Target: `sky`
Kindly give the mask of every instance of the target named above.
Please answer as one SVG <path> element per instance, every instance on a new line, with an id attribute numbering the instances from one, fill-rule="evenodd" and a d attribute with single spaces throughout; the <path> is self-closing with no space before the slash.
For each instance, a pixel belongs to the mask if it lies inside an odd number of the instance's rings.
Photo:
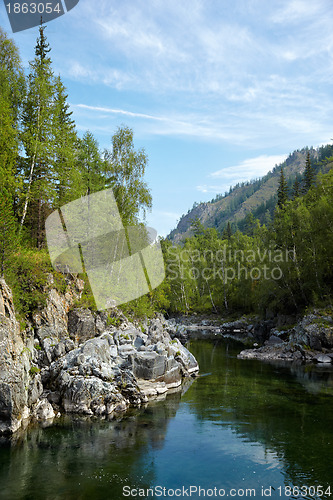
<path id="1" fill-rule="evenodd" d="M 149 159 L 145 177 L 153 198 L 153 210 L 147 217 L 147 223 L 156 229 L 161 236 L 166 236 L 176 225 L 181 216 L 192 208 L 194 202 L 208 201 L 237 183 L 260 177 L 280 163 L 295 149 L 331 143 L 333 107 L 333 0 L 135 0 L 80 0 L 79 4 L 64 16 L 49 22 L 46 30 L 55 74 L 60 74 L 69 94 L 68 100 L 80 135 L 89 129 L 98 140 L 101 149 L 111 148 L 111 138 L 119 126 L 125 125 L 133 128 L 135 149 L 144 148 Z M 34 54 L 38 27 L 12 34 L 3 3 L 0 7 L 0 24 L 16 43 L 27 71 Z"/>

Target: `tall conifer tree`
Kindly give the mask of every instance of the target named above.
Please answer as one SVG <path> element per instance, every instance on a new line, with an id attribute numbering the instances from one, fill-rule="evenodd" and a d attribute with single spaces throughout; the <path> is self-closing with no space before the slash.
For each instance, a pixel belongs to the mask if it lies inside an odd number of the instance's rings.
<path id="1" fill-rule="evenodd" d="M 315 173 L 311 163 L 310 157 L 310 153 L 308 150 L 307 154 L 305 166 L 304 177 L 304 192 L 306 193 L 314 183 Z"/>
<path id="2" fill-rule="evenodd" d="M 54 186 L 52 177 L 54 173 L 52 167 L 52 129 L 54 85 L 53 76 L 49 54 L 51 50 L 44 34 L 45 26 L 41 25 L 39 29 L 39 35 L 35 49 L 35 58 L 30 64 L 30 73 L 28 77 L 28 89 L 23 116 L 23 140 L 26 154 L 25 177 L 25 197 L 21 221 L 21 227 L 25 223 L 27 214 L 32 238 L 37 247 L 41 247 L 43 240 L 43 222 L 50 209 L 48 205 L 50 198 L 55 197 L 51 190 Z"/>
<path id="3" fill-rule="evenodd" d="M 53 117 L 52 127 L 53 131 L 52 137 L 53 145 L 52 152 L 54 173 L 55 195 L 54 206 L 58 207 L 82 195 L 80 191 L 81 180 L 80 173 L 77 167 L 77 149 L 78 139 L 75 128 L 75 124 L 72 118 L 67 99 L 68 95 L 59 75 L 55 80 L 55 87 Z"/>
<path id="4" fill-rule="evenodd" d="M 281 210 L 282 209 L 286 203 L 288 199 L 288 189 L 283 169 L 281 166 L 281 170 L 280 177 L 278 191 L 278 206 Z"/>
<path id="5" fill-rule="evenodd" d="M 293 189 L 292 193 L 293 199 L 295 199 L 300 196 L 300 184 L 297 177 L 296 178 L 293 185 Z"/>

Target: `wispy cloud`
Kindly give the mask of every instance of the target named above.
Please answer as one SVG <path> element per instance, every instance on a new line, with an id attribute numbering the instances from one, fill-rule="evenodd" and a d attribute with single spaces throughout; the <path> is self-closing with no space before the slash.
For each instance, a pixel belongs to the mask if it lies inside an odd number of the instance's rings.
<path id="1" fill-rule="evenodd" d="M 91 119 L 98 120 L 97 128 L 101 131 L 110 132 L 110 127 L 108 123 L 108 115 L 126 117 L 131 120 L 141 120 L 141 124 L 140 129 L 142 134 L 172 136 L 182 136 L 199 137 L 203 140 L 225 140 L 240 141 L 241 137 L 236 126 L 226 125 L 222 123 L 216 123 L 213 117 L 209 118 L 204 117 L 198 113 L 183 114 L 181 118 L 176 115 L 155 115 L 128 110 L 91 105 L 81 103 L 70 105 L 76 114 L 82 111 L 87 112 Z M 148 123 L 142 126 L 142 121 Z"/>
<path id="2" fill-rule="evenodd" d="M 232 8 L 225 2 L 158 0 L 151 1 L 139 0 L 131 4 L 100 0 L 98 10 L 89 0 L 81 0 L 75 19 L 86 28 L 85 38 L 93 37 L 95 43 L 89 47 L 85 42 L 85 56 L 82 58 L 79 39 L 77 53 L 67 60 L 65 72 L 68 78 L 85 84 L 100 85 L 120 93 L 131 92 L 140 93 L 140 100 L 146 99 L 147 106 L 134 109 L 116 106 L 104 110 L 97 97 L 82 104 L 95 120 L 101 113 L 140 121 L 140 133 L 154 135 L 185 136 L 244 145 L 254 149 L 288 142 L 289 138 L 299 147 L 309 142 L 318 143 L 327 132 L 331 119 L 331 83 L 333 75 L 333 12 L 330 0 L 320 0 L 309 4 L 308 0 L 280 0 L 277 5 L 267 4 L 266 0 L 258 0 L 249 6 L 247 2 L 237 0 Z M 96 125 L 100 129 L 110 129 L 105 115 Z M 290 29 L 289 22 L 298 22 L 297 29 Z M 103 51 L 96 51 L 96 46 L 103 46 Z M 156 108 L 156 102 L 165 104 Z"/>
<path id="3" fill-rule="evenodd" d="M 254 158 L 247 159 L 241 162 L 237 165 L 232 166 L 221 169 L 210 174 L 210 177 L 224 179 L 228 179 L 236 177 L 242 178 L 243 177 L 247 180 L 254 179 L 262 176 L 275 167 L 275 165 L 282 163 L 286 158 L 287 155 L 261 155 Z"/>
<path id="4" fill-rule="evenodd" d="M 316 16 L 327 13 L 327 1 L 317 0 L 314 2 L 310 2 L 307 0 L 290 0 L 287 2 L 283 2 L 282 7 L 273 12 L 271 16 L 271 20 L 276 23 L 288 24 L 293 23 L 300 23 L 306 20 L 315 20 Z"/>
<path id="5" fill-rule="evenodd" d="M 217 184 L 202 184 L 197 186 L 197 190 L 203 193 L 223 193 L 228 190 L 230 186 L 234 186 L 238 183 L 256 179 L 262 177 L 276 166 L 280 164 L 285 160 L 287 155 L 262 155 L 245 160 L 236 165 L 223 168 L 210 174 L 209 177 L 219 181 Z"/>
<path id="6" fill-rule="evenodd" d="M 76 104 L 78 105 L 73 105 L 73 107 L 84 109 L 92 111 L 100 111 L 104 113 L 116 114 L 117 115 L 122 115 L 134 118 L 141 118 L 150 120 L 163 121 L 170 121 L 168 118 L 160 117 L 146 114 L 142 113 L 138 113 L 126 110 L 118 109 L 114 109 L 106 107 L 94 106 L 83 104 Z"/>

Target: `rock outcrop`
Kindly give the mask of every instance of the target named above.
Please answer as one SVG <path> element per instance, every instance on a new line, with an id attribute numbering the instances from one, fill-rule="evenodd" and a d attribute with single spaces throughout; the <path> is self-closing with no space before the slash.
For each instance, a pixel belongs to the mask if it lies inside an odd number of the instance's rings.
<path id="1" fill-rule="evenodd" d="M 0 279 L 0 434 L 6 432 L 12 433 L 16 431 L 21 425 L 23 419 L 29 416 L 29 393 L 33 392 L 30 382 L 29 370 L 30 370 L 29 354 L 31 343 L 28 338 L 25 343 L 20 333 L 20 328 L 15 316 L 12 296 L 11 291 L 3 279 Z"/>
<path id="2" fill-rule="evenodd" d="M 271 329 L 267 339 L 262 346 L 256 349 L 248 349 L 241 352 L 237 357 L 244 359 L 277 360 L 309 362 L 314 363 L 329 364 L 333 363 L 333 320 L 331 315 L 316 309 L 313 313 L 306 315 L 297 322 L 296 325 L 288 329 Z"/>
<path id="3" fill-rule="evenodd" d="M 73 278 L 68 285 L 66 294 L 61 294 L 51 287 L 48 292 L 46 308 L 33 315 L 33 323 L 22 333 L 15 316 L 11 292 L 4 280 L 0 281 L 0 434 L 15 432 L 22 424 L 32 418 L 43 421 L 52 419 L 63 412 L 73 412 L 87 415 L 106 416 L 125 411 L 130 405 L 139 406 L 151 398 L 181 385 L 184 378 L 195 375 L 199 368 L 195 359 L 179 340 L 171 337 L 172 327 L 161 315 L 142 328 L 132 324 L 120 312 L 116 322 L 119 326 L 108 325 L 108 315 L 104 312 L 93 313 L 85 308 L 72 308 L 83 289 L 83 281 Z"/>

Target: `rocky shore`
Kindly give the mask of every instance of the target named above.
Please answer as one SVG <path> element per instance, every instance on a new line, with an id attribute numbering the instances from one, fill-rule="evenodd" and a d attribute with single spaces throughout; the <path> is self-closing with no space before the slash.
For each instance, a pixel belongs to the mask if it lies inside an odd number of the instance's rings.
<path id="1" fill-rule="evenodd" d="M 244 350 L 237 356 L 242 359 L 279 360 L 326 364 L 328 365 L 333 364 L 333 319 L 330 311 L 316 309 L 311 313 L 306 315 L 298 320 L 296 324 L 290 328 L 272 328 L 269 333 L 267 340 L 265 340 L 263 345 L 257 348 Z"/>
<path id="2" fill-rule="evenodd" d="M 47 293 L 46 307 L 34 315 L 30 325 L 22 331 L 16 318 L 11 291 L 2 278 L 0 282 L 0 434 L 12 434 L 32 419 L 50 421 L 65 412 L 104 417 L 126 411 L 131 406 L 140 406 L 150 399 L 182 385 L 184 379 L 195 375 L 200 368 L 192 355 L 175 336 L 175 327 L 160 316 L 140 326 L 133 324 L 120 311 L 113 319 L 104 312 L 93 313 L 88 309 L 72 307 L 82 293 L 84 284 L 80 279 L 73 278 L 67 287 L 66 294 L 61 294 L 51 286 Z"/>
<path id="3" fill-rule="evenodd" d="M 231 338 L 251 347 L 240 352 L 238 358 L 242 359 L 277 360 L 326 364 L 327 366 L 333 363 L 333 310 L 329 309 L 325 310 L 315 309 L 310 313 L 302 317 L 279 316 L 264 320 L 257 317 L 243 317 L 234 321 L 225 321 L 217 317 L 204 317 L 196 316 L 182 317 L 172 320 L 177 336 L 184 341 L 195 338 L 204 338 L 208 339 L 217 338 Z"/>

